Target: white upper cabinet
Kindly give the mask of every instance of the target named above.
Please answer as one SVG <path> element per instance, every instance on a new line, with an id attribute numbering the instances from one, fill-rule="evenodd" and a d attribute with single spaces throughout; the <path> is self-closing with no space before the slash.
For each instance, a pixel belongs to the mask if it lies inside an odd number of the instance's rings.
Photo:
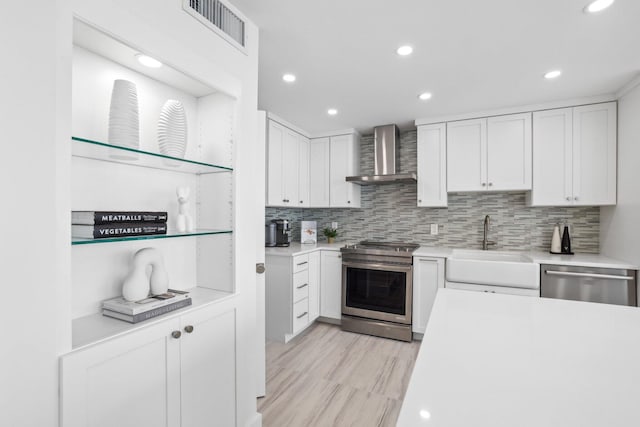
<path id="1" fill-rule="evenodd" d="M 525 113 L 461 121 L 447 123 L 447 191 L 452 192 L 497 191 L 531 190 L 531 113 Z"/>
<path id="2" fill-rule="evenodd" d="M 492 117 L 487 119 L 487 186 L 490 191 L 528 190 L 532 189 L 532 147 L 531 124 L 531 113 L 520 114 Z"/>
<path id="3" fill-rule="evenodd" d="M 309 139 L 301 135 L 298 135 L 298 207 L 310 207 L 310 172 L 309 168 L 310 162 L 310 143 Z"/>
<path id="4" fill-rule="evenodd" d="M 309 158 L 309 207 L 329 207 L 330 201 L 330 137 L 310 139 Z"/>
<path id="5" fill-rule="evenodd" d="M 359 171 L 359 163 L 360 141 L 357 134 L 345 134 L 347 135 L 330 136 L 330 207 L 360 207 L 360 186 L 356 184 L 346 182 L 346 177 L 351 176 L 358 175 Z"/>
<path id="6" fill-rule="evenodd" d="M 533 118 L 533 188 L 529 201 L 532 206 L 588 205 L 611 205 L 616 203 L 616 103 L 607 103 L 535 112 Z"/>
<path id="7" fill-rule="evenodd" d="M 307 140 L 298 133 L 272 120 L 269 120 L 267 142 L 267 206 L 276 206 L 298 207 L 308 203 L 308 167 L 304 165 L 308 160 L 308 146 L 304 145 Z M 300 184 L 305 186 L 301 189 Z"/>
<path id="8" fill-rule="evenodd" d="M 446 140 L 446 123 L 439 124 L 419 126 L 417 136 L 417 206 L 422 207 L 446 207 L 447 205 Z"/>

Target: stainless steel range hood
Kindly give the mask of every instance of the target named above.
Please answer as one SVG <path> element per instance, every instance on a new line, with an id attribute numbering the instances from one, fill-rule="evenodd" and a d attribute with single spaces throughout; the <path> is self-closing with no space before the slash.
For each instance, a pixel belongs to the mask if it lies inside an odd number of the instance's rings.
<path id="1" fill-rule="evenodd" d="M 374 175 L 351 176 L 346 177 L 346 181 L 362 185 L 382 184 L 407 182 L 408 183 L 415 183 L 417 180 L 416 173 L 399 173 L 399 128 L 394 124 L 374 128 Z"/>

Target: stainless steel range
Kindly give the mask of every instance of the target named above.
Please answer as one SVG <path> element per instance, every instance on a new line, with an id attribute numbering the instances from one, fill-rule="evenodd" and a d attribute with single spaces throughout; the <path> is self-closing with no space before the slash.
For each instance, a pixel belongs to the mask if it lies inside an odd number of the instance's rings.
<path id="1" fill-rule="evenodd" d="M 412 339 L 411 325 L 412 321 L 412 253 L 420 245 L 407 243 L 363 241 L 357 244 L 341 247 L 342 259 L 342 329 L 349 331 L 408 341 Z"/>

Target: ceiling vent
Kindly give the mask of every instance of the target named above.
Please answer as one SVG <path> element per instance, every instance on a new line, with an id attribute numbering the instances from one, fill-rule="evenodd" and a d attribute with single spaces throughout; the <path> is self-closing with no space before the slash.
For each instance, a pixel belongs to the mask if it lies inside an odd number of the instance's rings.
<path id="1" fill-rule="evenodd" d="M 183 0 L 183 9 L 193 16 L 206 26 L 213 30 L 222 37 L 236 47 L 245 53 L 245 21 L 232 11 L 230 7 L 219 0 Z"/>

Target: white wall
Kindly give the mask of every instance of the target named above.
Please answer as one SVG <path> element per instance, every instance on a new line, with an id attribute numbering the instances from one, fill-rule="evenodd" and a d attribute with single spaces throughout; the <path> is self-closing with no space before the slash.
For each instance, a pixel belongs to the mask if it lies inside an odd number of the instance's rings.
<path id="1" fill-rule="evenodd" d="M 46 427 L 57 425 L 57 386 L 59 349 L 70 344 L 70 334 L 65 315 L 69 310 L 70 277 L 69 210 L 68 180 L 70 153 L 68 136 L 70 132 L 71 64 L 71 14 L 67 0 L 33 0 L 28 2 L 2 2 L 0 14 L 0 38 L 2 42 L 2 67 L 0 117 L 3 159 L 0 175 L 2 202 L 0 217 L 2 228 L 0 235 L 0 266 L 2 289 L 5 296 L 0 311 L 3 328 L 2 343 L 0 347 L 0 426 Z"/>
<path id="2" fill-rule="evenodd" d="M 640 170 L 638 163 L 640 156 L 640 79 L 637 78 L 635 87 L 619 99 L 618 104 L 618 187 L 617 206 L 601 208 L 601 225 L 600 230 L 601 254 L 627 261 L 640 266 Z"/>

